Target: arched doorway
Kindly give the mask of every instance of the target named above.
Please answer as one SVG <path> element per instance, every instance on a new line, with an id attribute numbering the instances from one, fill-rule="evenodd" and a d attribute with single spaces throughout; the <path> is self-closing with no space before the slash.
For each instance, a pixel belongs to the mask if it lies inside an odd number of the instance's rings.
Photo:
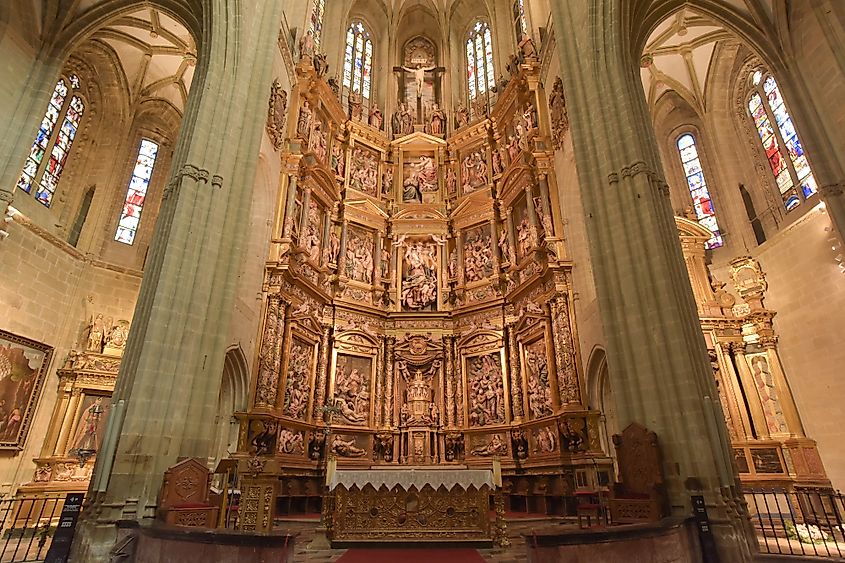
<path id="1" fill-rule="evenodd" d="M 587 373 L 588 403 L 590 407 L 599 410 L 603 413 L 601 428 L 601 435 L 602 447 L 614 461 L 614 467 L 616 464 L 616 454 L 611 437 L 620 432 L 615 400 L 613 394 L 608 375 L 607 359 L 605 350 L 600 347 L 595 347 L 589 358 Z"/>
<path id="2" fill-rule="evenodd" d="M 247 391 L 249 378 L 247 361 L 240 346 L 236 345 L 227 350 L 224 361 L 224 366 L 215 419 L 216 428 L 216 436 L 214 452 L 215 465 L 220 460 L 237 450 L 238 428 L 238 421 L 233 417 L 233 413 L 246 410 L 247 404 Z"/>

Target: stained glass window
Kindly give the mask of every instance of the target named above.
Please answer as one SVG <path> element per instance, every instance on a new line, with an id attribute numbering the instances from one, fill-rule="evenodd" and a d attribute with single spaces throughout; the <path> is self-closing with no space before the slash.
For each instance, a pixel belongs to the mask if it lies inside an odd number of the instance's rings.
<path id="1" fill-rule="evenodd" d="M 528 24 L 524 4 L 524 0 L 514 0 L 513 5 L 513 16 L 514 26 L 517 44 L 521 42 L 523 38 L 528 35 Z"/>
<path id="2" fill-rule="evenodd" d="M 371 94 L 373 46 L 368 32 L 361 22 L 353 22 L 347 30 L 343 72 L 343 84 L 347 97 L 349 92 L 358 91 L 364 99 L 369 100 Z"/>
<path id="3" fill-rule="evenodd" d="M 55 87 L 46 112 L 37 133 L 16 187 L 30 194 L 37 182 L 37 187 L 35 195 L 38 201 L 49 207 L 65 165 L 85 110 L 85 103 L 77 93 L 81 86 L 78 76 L 72 74 L 65 78 L 60 78 Z M 61 122 L 60 128 L 55 127 Z"/>
<path id="4" fill-rule="evenodd" d="M 717 221 L 715 212 L 706 182 L 694 136 L 688 133 L 680 136 L 677 141 L 677 146 L 690 193 L 692 198 L 694 211 L 699 223 L 711 231 L 712 236 L 706 243 L 706 248 L 711 249 L 723 246 L 723 239 Z"/>
<path id="5" fill-rule="evenodd" d="M 320 47 L 324 13 L 325 7 L 325 0 L 314 0 L 314 3 L 310 19 L 309 26 L 314 42 L 315 48 L 319 51 Z"/>
<path id="6" fill-rule="evenodd" d="M 748 110 L 762 143 L 763 148 L 776 182 L 777 187 L 787 211 L 793 210 L 805 199 L 815 194 L 818 188 L 811 169 L 795 127 L 774 77 L 757 70 L 751 76 L 753 89 L 748 102 Z"/>
<path id="7" fill-rule="evenodd" d="M 133 171 L 128 188 L 127 193 L 115 236 L 115 240 L 125 244 L 132 245 L 138 228 L 143 207 L 159 148 L 155 142 L 147 139 L 142 139 Z"/>
<path id="8" fill-rule="evenodd" d="M 470 102 L 478 96 L 490 91 L 495 85 L 492 43 L 492 35 L 488 23 L 479 21 L 474 24 L 466 43 L 467 78 L 468 94 Z"/>

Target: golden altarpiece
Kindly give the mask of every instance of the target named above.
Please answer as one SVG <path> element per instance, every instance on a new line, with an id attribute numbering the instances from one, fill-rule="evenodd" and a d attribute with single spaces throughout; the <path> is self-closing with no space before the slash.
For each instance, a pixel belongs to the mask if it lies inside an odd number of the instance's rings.
<path id="1" fill-rule="evenodd" d="M 266 530 L 274 512 L 318 509 L 328 463 L 344 468 L 448 467 L 466 471 L 501 464 L 503 488 L 512 509 L 561 514 L 576 488 L 605 486 L 612 472 L 611 460 L 600 450 L 599 412 L 585 407 L 582 365 L 578 350 L 571 281 L 553 165 L 552 126 L 538 64 L 530 59 L 516 66 L 494 105 L 471 121 L 460 109 L 450 134 L 439 104 L 425 104 L 425 114 L 411 115 L 404 103 L 387 123 L 376 108 L 367 116 L 351 102 L 344 108 L 335 89 L 319 77 L 307 59 L 300 62 L 290 97 L 275 86 L 267 126 L 279 143 L 284 170 L 264 285 L 264 311 L 250 409 L 240 414 L 239 461 L 242 478 L 241 528 Z M 287 120 L 278 118 L 290 100 Z"/>
<path id="2" fill-rule="evenodd" d="M 743 483 L 759 487 L 830 487 L 829 483 L 814 440 L 806 436 L 778 351 L 777 337 L 773 323 L 776 312 L 765 308 L 764 301 L 767 283 L 759 263 L 750 257 L 738 257 L 730 263 L 730 277 L 733 287 L 732 294 L 726 288 L 727 284 L 714 278 L 706 267 L 704 244 L 713 234 L 693 220 L 676 216 L 676 222 L 710 358 L 739 476 Z"/>

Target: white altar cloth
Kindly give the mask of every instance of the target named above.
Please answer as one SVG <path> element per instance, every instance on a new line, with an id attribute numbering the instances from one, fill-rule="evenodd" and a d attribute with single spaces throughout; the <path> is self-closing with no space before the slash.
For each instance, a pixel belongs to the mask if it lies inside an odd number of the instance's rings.
<path id="1" fill-rule="evenodd" d="M 336 469 L 332 475 L 328 484 L 331 491 L 342 484 L 349 491 L 354 485 L 361 489 L 369 483 L 377 490 L 383 485 L 390 489 L 397 485 L 407 491 L 413 486 L 420 491 L 426 484 L 436 489 L 442 486 L 451 491 L 456 484 L 466 490 L 472 485 L 478 490 L 486 484 L 492 492 L 494 488 L 494 480 L 493 471 L 478 469 L 429 469 L 405 468 L 401 469 Z"/>

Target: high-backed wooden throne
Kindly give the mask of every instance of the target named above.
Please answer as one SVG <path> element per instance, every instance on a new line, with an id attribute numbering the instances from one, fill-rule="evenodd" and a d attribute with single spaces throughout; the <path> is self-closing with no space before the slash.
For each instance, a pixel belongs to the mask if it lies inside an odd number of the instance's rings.
<path id="1" fill-rule="evenodd" d="M 616 448 L 620 479 L 614 486 L 610 501 L 611 520 L 614 524 L 656 521 L 668 514 L 668 507 L 662 463 L 662 458 L 656 434 L 643 426 L 633 422 L 622 433 L 613 436 L 613 441 Z"/>

